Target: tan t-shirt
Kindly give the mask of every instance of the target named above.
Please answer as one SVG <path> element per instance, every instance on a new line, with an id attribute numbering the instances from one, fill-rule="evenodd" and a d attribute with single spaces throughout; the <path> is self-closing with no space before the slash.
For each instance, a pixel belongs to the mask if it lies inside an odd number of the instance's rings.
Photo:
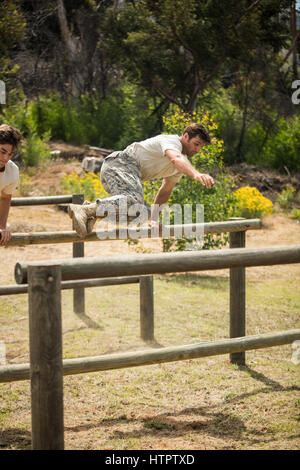
<path id="1" fill-rule="evenodd" d="M 2 192 L 9 195 L 13 193 L 17 187 L 18 186 L 19 174 L 19 169 L 17 165 L 10 160 L 9 160 L 5 166 L 5 171 L 1 172 L 0 173 L 0 196 Z"/>
<path id="2" fill-rule="evenodd" d="M 183 175 L 176 169 L 174 165 L 165 154 L 166 150 L 173 150 L 182 152 L 182 145 L 178 135 L 168 135 L 162 134 L 139 142 L 134 142 L 125 149 L 124 152 L 135 158 L 139 161 L 141 169 L 142 179 L 143 181 L 153 179 L 167 178 L 174 182 L 178 182 Z"/>

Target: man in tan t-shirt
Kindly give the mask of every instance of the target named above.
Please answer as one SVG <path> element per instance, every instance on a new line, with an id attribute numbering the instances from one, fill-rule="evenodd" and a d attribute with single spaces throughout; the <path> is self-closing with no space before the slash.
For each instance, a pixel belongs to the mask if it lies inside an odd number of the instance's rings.
<path id="1" fill-rule="evenodd" d="M 199 173 L 190 162 L 188 158 L 199 152 L 202 147 L 211 142 L 209 134 L 201 124 L 193 123 L 186 128 L 181 136 L 175 135 L 160 135 L 129 145 L 123 152 L 114 152 L 106 157 L 101 169 L 101 181 L 105 190 L 112 196 L 108 198 L 99 199 L 93 204 L 77 205 L 69 204 L 69 214 L 73 221 L 76 232 L 82 237 L 91 232 L 97 218 L 103 218 L 105 213 L 109 212 L 109 208 L 113 207 L 118 211 L 122 205 L 126 205 L 129 215 L 131 206 L 137 204 L 147 205 L 144 200 L 144 196 L 142 182 L 147 180 L 164 178 L 162 184 L 154 200 L 154 208 L 151 212 L 147 206 L 151 226 L 157 224 L 159 215 L 159 207 L 168 201 L 174 187 L 180 180 L 183 175 L 187 175 L 194 180 L 209 188 L 215 183 L 210 175 Z"/>
<path id="2" fill-rule="evenodd" d="M 17 148 L 21 140 L 21 135 L 19 131 L 13 127 L 2 123 L 0 126 L 0 244 L 5 246 L 11 238 L 11 232 L 6 228 L 12 194 L 18 185 L 19 175 L 19 168 L 11 160 L 14 152 Z"/>

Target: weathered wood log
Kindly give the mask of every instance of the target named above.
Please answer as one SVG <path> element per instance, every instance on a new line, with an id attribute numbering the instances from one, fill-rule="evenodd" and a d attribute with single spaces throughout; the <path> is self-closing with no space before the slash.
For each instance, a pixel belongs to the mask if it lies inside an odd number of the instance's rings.
<path id="1" fill-rule="evenodd" d="M 100 278 L 134 275 L 141 275 L 210 270 L 214 270 L 235 267 L 241 267 L 262 266 L 282 264 L 292 264 L 300 262 L 300 245 L 290 245 L 286 246 L 282 246 L 255 248 L 242 248 L 218 250 L 206 250 L 195 252 L 129 255 L 80 259 L 76 260 L 72 259 L 66 259 L 56 260 L 54 261 L 62 266 L 62 280 L 70 280 L 90 278 Z M 18 284 L 27 283 L 27 272 L 28 262 L 17 263 L 15 267 L 15 279 Z M 43 264 L 52 264 L 54 260 L 43 261 Z M 31 265 L 41 264 L 41 262 L 30 262 Z"/>
<path id="2" fill-rule="evenodd" d="M 51 266 L 32 266 L 28 268 L 29 288 L 29 317 L 31 400 L 32 432 L 32 450 L 64 450 L 63 398 L 63 386 L 62 339 L 61 304 L 60 275 L 60 266 Z"/>
<path id="3" fill-rule="evenodd" d="M 141 278 L 136 276 L 130 276 L 126 277 L 122 277 L 99 279 L 89 279 L 69 281 L 61 281 L 61 289 L 64 290 L 72 289 L 80 287 L 85 288 L 103 286 L 127 284 L 139 283 Z M 28 293 L 28 284 L 23 285 L 14 285 L 0 286 L 0 296 L 4 295 L 8 295 L 21 294 Z"/>
<path id="4" fill-rule="evenodd" d="M 245 336 L 246 332 L 246 271 L 245 267 L 232 267 L 230 270 L 230 338 L 240 337 Z M 241 231 L 239 232 L 234 232 L 229 235 L 231 249 L 244 248 L 246 243 L 245 231 Z M 232 353 L 230 356 L 231 363 L 241 365 L 245 365 L 245 352 L 240 352 L 238 353 Z"/>
<path id="5" fill-rule="evenodd" d="M 45 205 L 49 205 L 67 203 L 71 203 L 72 201 L 72 195 L 63 195 L 59 196 L 47 196 L 39 197 L 41 196 L 33 197 L 26 197 L 12 198 L 11 202 L 11 206 L 22 206 Z"/>
<path id="6" fill-rule="evenodd" d="M 141 338 L 145 341 L 154 341 L 154 305 L 153 282 L 153 276 L 142 276 L 140 279 L 140 332 Z"/>
<path id="7" fill-rule="evenodd" d="M 73 310 L 75 314 L 85 314 L 85 292 L 84 288 L 80 287 L 75 287 L 73 293 Z M 82 242 L 80 243 L 73 243 L 72 248 L 73 254 L 73 258 L 84 258 L 84 243 Z M 84 195 L 78 194 L 72 195 L 72 204 L 83 204 L 84 200 Z M 72 220 L 72 227 L 74 231 L 74 223 Z"/>
<path id="8" fill-rule="evenodd" d="M 116 240 L 130 238 L 130 236 L 124 235 L 124 229 L 112 229 L 108 231 L 100 230 L 95 231 L 83 238 L 80 238 L 75 231 L 38 232 L 28 233 L 13 233 L 12 237 L 6 246 L 23 246 L 39 244 L 72 243 L 77 243 L 93 241 L 102 241 L 116 239 Z M 261 229 L 262 224 L 260 219 L 247 219 L 249 220 L 237 221 L 214 222 L 201 224 L 188 224 L 180 226 L 167 226 L 171 237 L 180 230 L 194 230 L 203 230 L 205 234 L 212 233 L 233 232 Z M 157 234 L 150 228 L 146 228 L 142 234 L 142 238 L 153 238 L 162 237 L 162 232 Z"/>
<path id="9" fill-rule="evenodd" d="M 185 345 L 175 346 L 157 349 L 148 349 L 146 350 L 89 357 L 85 357 L 63 360 L 63 375 L 69 375 L 141 366 L 185 360 L 193 359 L 244 351 L 267 348 L 286 344 L 290 344 L 300 339 L 300 328 L 280 332 L 249 336 L 239 338 L 229 339 Z M 0 382 L 11 382 L 29 379 L 29 364 L 19 364 L 0 367 Z"/>

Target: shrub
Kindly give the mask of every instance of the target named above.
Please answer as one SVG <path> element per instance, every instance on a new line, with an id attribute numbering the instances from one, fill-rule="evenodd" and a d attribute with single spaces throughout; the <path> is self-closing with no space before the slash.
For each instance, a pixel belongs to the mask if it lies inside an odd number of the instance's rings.
<path id="1" fill-rule="evenodd" d="M 43 139 L 38 136 L 35 132 L 31 132 L 27 137 L 20 147 L 20 153 L 22 160 L 26 167 L 37 166 L 41 164 L 50 158 L 50 149 L 45 144 L 42 140 L 48 140 L 49 135 L 45 135 Z"/>
<path id="2" fill-rule="evenodd" d="M 50 149 L 45 143 L 50 139 L 51 135 L 49 131 L 39 134 L 38 129 L 38 125 L 33 115 L 33 104 L 27 102 L 26 98 L 22 95 L 16 95 L 12 93 L 10 96 L 11 105 L 5 108 L 1 117 L 0 115 L 0 123 L 6 123 L 18 128 L 21 132 L 24 138 L 19 150 L 19 154 L 25 167 L 36 166 L 50 158 Z"/>
<path id="3" fill-rule="evenodd" d="M 58 93 L 49 93 L 30 102 L 31 115 L 33 120 L 36 124 L 40 135 L 51 129 L 52 139 L 61 140 L 74 144 L 82 145 L 87 144 L 112 149 L 122 149 L 135 140 L 140 140 L 149 136 L 157 126 L 157 118 L 153 115 L 151 103 L 143 90 L 125 82 L 121 86 L 117 87 L 105 98 L 98 95 L 93 96 L 83 95 L 78 98 L 71 98 L 63 100 Z"/>
<path id="4" fill-rule="evenodd" d="M 81 176 L 73 172 L 72 174 L 66 175 L 62 178 L 61 185 L 62 190 L 66 193 L 77 194 L 84 194 L 85 198 L 91 202 L 95 201 L 98 198 L 103 198 L 108 196 L 102 185 L 99 175 L 94 174 L 89 172 L 85 173 Z"/>
<path id="5" fill-rule="evenodd" d="M 278 203 L 281 208 L 286 210 L 289 209 L 294 200 L 295 192 L 295 188 L 290 185 L 287 185 L 287 187 L 281 191 L 281 193 L 277 195 L 277 199 L 276 199 Z"/>
<path id="6" fill-rule="evenodd" d="M 236 215 L 241 217 L 248 218 L 253 218 L 266 216 L 271 214 L 273 209 L 273 205 L 271 201 L 263 196 L 258 190 L 254 187 L 245 186 L 245 187 L 240 188 L 234 192 L 234 196 L 236 200 Z"/>
<path id="7" fill-rule="evenodd" d="M 242 161 L 255 165 L 269 167 L 280 171 L 285 172 L 285 166 L 291 172 L 300 172 L 300 115 L 296 114 L 287 118 L 278 116 L 275 110 L 271 108 L 266 108 L 263 113 L 253 113 L 253 109 L 248 115 L 247 124 L 244 139 Z M 215 135 L 224 140 L 224 161 L 228 164 L 235 163 L 236 153 L 241 134 L 242 110 L 231 98 L 231 89 L 225 90 L 220 87 L 216 91 L 212 89 L 210 98 L 207 103 L 207 107 L 213 115 L 218 127 L 215 132 Z"/>
<path id="8" fill-rule="evenodd" d="M 291 213 L 291 217 L 294 219 L 299 221 L 300 223 L 300 209 L 294 208 L 293 209 Z"/>
<path id="9" fill-rule="evenodd" d="M 259 123 L 254 124 L 248 129 L 245 147 L 246 149 L 246 159 L 249 163 L 261 165 L 285 172 L 287 167 L 292 172 L 300 172 L 300 117 L 296 115 L 289 118 L 280 118 L 274 122 L 274 126 L 273 130 L 269 135 L 262 147 L 260 147 L 265 135 L 265 131 Z"/>

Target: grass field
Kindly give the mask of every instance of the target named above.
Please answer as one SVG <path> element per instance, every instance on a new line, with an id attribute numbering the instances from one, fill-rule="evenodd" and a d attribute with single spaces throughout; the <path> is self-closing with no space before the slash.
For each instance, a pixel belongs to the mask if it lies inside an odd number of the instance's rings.
<path id="1" fill-rule="evenodd" d="M 169 449 L 174 450 L 197 449 L 300 449 L 300 367 L 291 361 L 292 345 L 277 347 L 246 352 L 246 367 L 238 367 L 231 364 L 227 355 L 156 365 L 64 377 L 65 449 Z M 139 286 L 135 284 L 86 289 L 86 315 L 74 315 L 71 291 L 62 291 L 63 328 L 63 357 L 68 358 L 138 350 L 227 338 L 229 334 L 229 278 L 228 269 L 190 274 L 154 276 L 155 342 L 146 345 L 140 338 L 139 311 Z M 300 328 L 300 265 L 292 265 L 246 268 L 246 335 Z M 24 381 L 0 385 L 0 449 L 31 449 L 30 382 Z M 0 342 L 5 342 L 7 365 L 29 362 L 27 295 L 0 297 Z M 13 231 L 70 230 L 71 222 L 66 214 L 51 207 L 12 207 L 9 220 Z M 1 248 L 0 285 L 14 284 L 14 264 L 19 261 L 65 258 L 72 257 L 72 244 Z M 300 244 L 299 223 L 282 214 L 274 214 L 265 220 L 262 230 L 247 232 L 246 247 L 253 247 Z M 123 242 L 85 243 L 85 256 L 135 254 L 136 247 Z M 161 252 L 161 243 L 149 240 L 138 247 L 141 252 Z M 49 175 L 44 172 L 36 184 L 50 187 Z M 65 164 L 61 169 L 52 168 L 53 181 L 66 172 Z"/>
<path id="2" fill-rule="evenodd" d="M 288 345 L 246 352 L 247 365 L 243 367 L 231 365 L 226 355 L 196 360 L 64 377 L 65 435 L 66 448 L 75 449 L 300 449 L 300 396 L 299 367 L 291 362 L 292 347 Z M 79 317 L 72 313 L 72 294 L 69 290 L 62 293 L 64 358 L 93 355 L 163 346 L 185 344 L 228 337 L 229 311 L 228 277 L 215 277 L 187 274 L 155 277 L 155 343 L 146 346 L 139 338 L 139 302 L 138 285 L 129 285 L 95 288 L 86 290 L 86 315 Z M 294 328 L 299 324 L 300 293 L 298 279 L 266 279 L 258 282 L 250 279 L 247 283 L 247 334 L 257 334 Z M 29 449 L 31 444 L 30 392 L 29 381 L 1 384 L 0 429 L 0 444 L 2 449 Z M 0 303 L 1 338 L 5 338 L 9 363 L 28 362 L 28 329 L 27 296 L 9 296 Z"/>

